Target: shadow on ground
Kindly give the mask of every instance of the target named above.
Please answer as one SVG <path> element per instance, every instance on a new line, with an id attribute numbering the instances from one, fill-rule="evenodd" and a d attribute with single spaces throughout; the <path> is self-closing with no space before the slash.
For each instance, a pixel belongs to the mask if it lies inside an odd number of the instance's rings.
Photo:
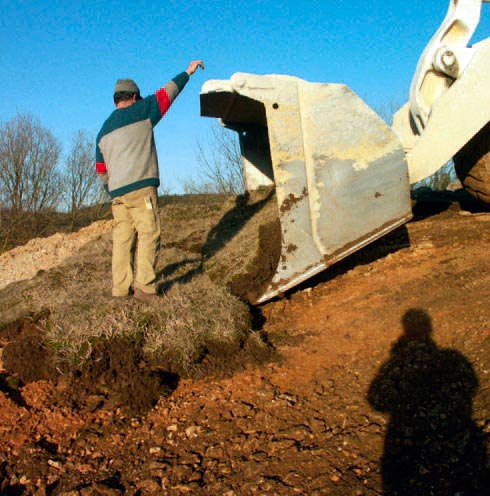
<path id="1" fill-rule="evenodd" d="M 414 216 L 413 223 L 441 213 L 449 209 L 454 206 L 458 206 L 462 210 L 472 213 L 484 212 L 488 212 L 488 208 L 481 204 L 464 189 L 459 189 L 455 191 L 435 191 L 427 187 L 422 187 L 412 191 L 412 199 L 414 203 L 412 208 Z"/>
<path id="2" fill-rule="evenodd" d="M 403 334 L 393 346 L 389 360 L 383 364 L 371 384 L 368 394 L 368 400 L 375 409 L 390 415 L 382 460 L 383 496 L 467 495 L 478 496 L 486 495 L 490 486 L 489 470 L 487 466 L 487 440 L 472 419 L 473 403 L 478 387 L 478 379 L 468 359 L 457 350 L 439 347 L 434 340 L 431 318 L 424 310 L 410 309 L 403 317 Z"/>
<path id="3" fill-rule="evenodd" d="M 168 265 L 157 273 L 157 292 L 162 293 L 167 291 L 174 285 L 178 283 L 187 283 L 204 271 L 203 264 L 228 244 L 244 227 L 251 219 L 267 205 L 275 193 L 274 189 L 270 189 L 261 200 L 250 203 L 251 199 L 249 193 L 237 196 L 234 207 L 227 211 L 219 221 L 209 232 L 201 249 L 201 258 L 189 258 L 177 263 Z M 188 271 L 181 275 L 174 277 L 170 277 L 188 265 L 192 267 Z M 239 296 L 246 294 L 248 290 L 244 289 Z M 256 281 L 247 281 L 242 284 L 248 283 L 252 284 Z"/>

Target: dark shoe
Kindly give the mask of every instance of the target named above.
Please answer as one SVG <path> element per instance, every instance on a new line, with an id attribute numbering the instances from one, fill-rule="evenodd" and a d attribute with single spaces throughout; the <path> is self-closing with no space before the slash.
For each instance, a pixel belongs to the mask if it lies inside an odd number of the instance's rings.
<path id="1" fill-rule="evenodd" d="M 161 297 L 157 294 L 146 293 L 138 289 L 135 289 L 134 294 L 134 298 L 140 301 L 146 302 L 147 303 L 151 303 L 156 301 Z"/>

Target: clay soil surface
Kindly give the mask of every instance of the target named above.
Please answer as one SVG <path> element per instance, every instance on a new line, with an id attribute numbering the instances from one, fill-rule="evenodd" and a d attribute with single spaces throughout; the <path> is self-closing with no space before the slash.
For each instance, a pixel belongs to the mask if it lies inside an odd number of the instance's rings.
<path id="1" fill-rule="evenodd" d="M 490 495 L 488 474 L 490 459 L 487 438 L 490 427 L 490 215 L 454 198 L 417 202 L 413 221 L 328 270 L 281 299 L 267 303 L 254 311 L 256 325 L 276 352 L 270 362 L 257 364 L 251 362 L 228 375 L 182 380 L 147 413 L 133 418 L 117 408 L 99 407 L 96 400 L 79 408 L 63 400 L 63 383 L 42 379 L 15 384 L 15 377 L 3 372 L 0 376 L 0 494 L 107 495 L 303 495 Z M 35 325 L 25 324 L 23 329 L 9 329 L 12 334 L 35 333 Z M 4 330 L 3 340 L 11 339 Z"/>

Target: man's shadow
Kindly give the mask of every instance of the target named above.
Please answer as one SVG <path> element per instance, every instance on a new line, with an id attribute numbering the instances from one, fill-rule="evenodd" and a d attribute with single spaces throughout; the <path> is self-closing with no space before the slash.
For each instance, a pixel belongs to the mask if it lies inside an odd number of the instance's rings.
<path id="1" fill-rule="evenodd" d="M 478 388 L 478 380 L 470 362 L 457 350 L 438 347 L 432 336 L 431 318 L 424 310 L 412 309 L 406 312 L 402 320 L 404 333 L 393 346 L 389 360 L 383 364 L 368 391 L 368 401 L 377 410 L 391 415 L 386 436 L 382 461 L 383 496 L 455 496 L 481 496 L 490 494 L 490 482 L 486 442 L 483 434 L 472 419 L 472 404 Z"/>

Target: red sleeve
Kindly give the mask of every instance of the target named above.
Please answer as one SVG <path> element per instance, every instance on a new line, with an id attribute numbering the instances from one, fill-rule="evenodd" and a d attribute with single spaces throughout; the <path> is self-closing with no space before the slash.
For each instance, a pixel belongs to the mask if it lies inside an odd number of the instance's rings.
<path id="1" fill-rule="evenodd" d="M 103 174 L 107 173 L 107 168 L 105 163 L 103 162 L 96 162 L 96 170 L 97 174 Z"/>
<path id="2" fill-rule="evenodd" d="M 165 88 L 163 87 L 158 90 L 155 93 L 157 101 L 159 105 L 160 111 L 162 116 L 166 113 L 169 108 L 171 104 L 169 96 Z"/>

